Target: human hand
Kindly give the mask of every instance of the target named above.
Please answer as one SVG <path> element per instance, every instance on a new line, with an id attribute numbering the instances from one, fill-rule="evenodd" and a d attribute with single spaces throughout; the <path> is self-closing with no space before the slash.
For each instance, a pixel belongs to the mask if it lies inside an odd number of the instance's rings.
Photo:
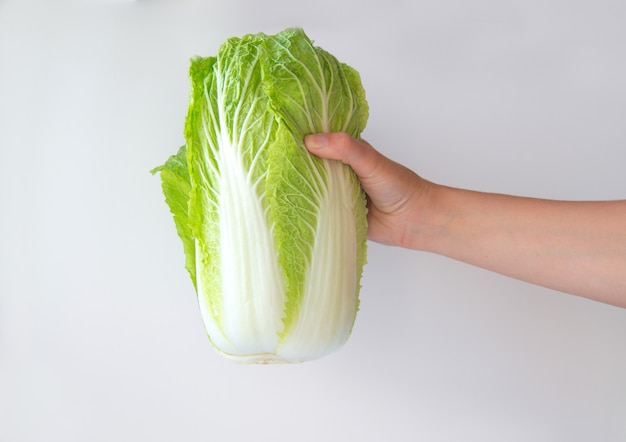
<path id="1" fill-rule="evenodd" d="M 626 200 L 606 201 L 556 201 L 474 191 L 435 184 L 423 179 L 407 168 L 385 157 L 364 140 L 357 140 L 344 133 L 312 134 L 305 138 L 306 147 L 312 153 L 322 158 L 339 160 L 353 168 L 368 197 L 368 237 L 376 242 L 432 252 L 528 282 L 626 308 L 626 274 L 623 267 L 626 262 Z"/>
<path id="2" fill-rule="evenodd" d="M 419 210 L 423 207 L 433 185 L 405 167 L 385 157 L 364 140 L 358 140 L 345 133 L 312 134 L 305 137 L 305 145 L 311 153 L 322 158 L 339 160 L 351 167 L 359 179 L 368 199 L 368 238 L 379 243 L 410 248 L 417 248 L 414 242 L 419 224 L 414 221 L 419 218 Z"/>

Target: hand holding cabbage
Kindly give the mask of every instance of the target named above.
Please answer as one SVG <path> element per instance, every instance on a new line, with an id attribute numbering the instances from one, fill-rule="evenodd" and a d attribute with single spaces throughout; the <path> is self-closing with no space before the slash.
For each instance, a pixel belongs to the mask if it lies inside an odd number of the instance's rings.
<path id="1" fill-rule="evenodd" d="M 323 158 L 340 160 L 353 168 L 368 196 L 368 238 L 382 243 L 433 252 L 525 281 L 626 308 L 626 234 L 626 200 L 602 201 L 560 201 L 472 191 L 439 185 L 425 180 L 403 166 L 385 157 L 366 142 L 341 133 L 306 136 L 306 143 L 310 151 Z"/>

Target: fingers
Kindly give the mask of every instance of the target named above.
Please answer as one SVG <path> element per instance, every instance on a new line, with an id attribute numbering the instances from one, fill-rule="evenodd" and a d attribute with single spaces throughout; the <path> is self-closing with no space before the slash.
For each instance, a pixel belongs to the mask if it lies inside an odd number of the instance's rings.
<path id="1" fill-rule="evenodd" d="M 338 160 L 350 166 L 360 178 L 366 178 L 371 176 L 374 172 L 379 164 L 382 157 L 370 144 L 363 140 L 358 140 L 345 133 L 327 133 L 325 134 L 314 134 L 305 136 L 305 144 L 308 150 L 313 154 L 322 158 Z"/>

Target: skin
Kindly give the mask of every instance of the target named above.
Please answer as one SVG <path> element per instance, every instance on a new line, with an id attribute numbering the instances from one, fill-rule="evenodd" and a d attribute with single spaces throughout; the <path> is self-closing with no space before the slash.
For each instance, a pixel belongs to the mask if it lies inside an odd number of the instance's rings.
<path id="1" fill-rule="evenodd" d="M 480 192 L 439 185 L 424 179 L 409 169 L 385 157 L 364 140 L 357 140 L 343 133 L 309 135 L 305 139 L 306 149 L 319 157 L 341 161 L 354 169 L 368 197 L 368 238 L 379 243 L 435 253 L 521 280 L 567 293 L 626 308 L 626 200 L 612 201 L 558 201 Z"/>

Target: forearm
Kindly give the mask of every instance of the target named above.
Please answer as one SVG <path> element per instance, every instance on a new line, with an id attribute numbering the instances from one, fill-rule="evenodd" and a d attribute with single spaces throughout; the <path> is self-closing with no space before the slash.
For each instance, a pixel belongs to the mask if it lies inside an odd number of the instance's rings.
<path id="1" fill-rule="evenodd" d="M 600 202 L 564 202 L 476 192 L 434 185 L 428 198 L 429 204 L 414 212 L 414 218 L 407 236 L 409 246 L 439 254 L 525 281 L 604 302 L 626 307 L 626 201 Z"/>

